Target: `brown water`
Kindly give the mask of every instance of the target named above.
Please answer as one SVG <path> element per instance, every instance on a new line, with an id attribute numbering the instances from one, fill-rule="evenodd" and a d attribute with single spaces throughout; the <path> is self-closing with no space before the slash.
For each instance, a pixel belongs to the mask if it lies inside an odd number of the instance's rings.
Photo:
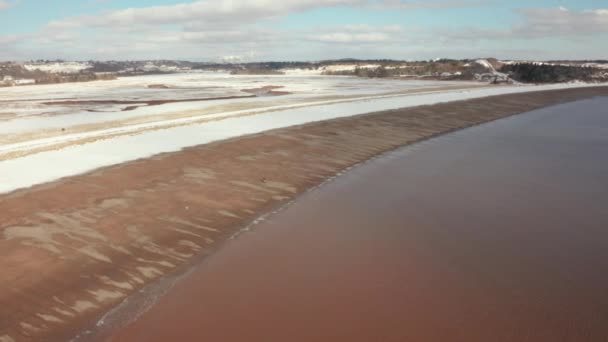
<path id="1" fill-rule="evenodd" d="M 305 194 L 296 203 L 227 244 L 169 292 L 148 313 L 113 337 L 114 341 L 433 341 L 608 341 L 608 109 L 608 98 L 598 98 L 543 109 L 450 134 L 395 151 L 358 167 L 318 189 Z"/>

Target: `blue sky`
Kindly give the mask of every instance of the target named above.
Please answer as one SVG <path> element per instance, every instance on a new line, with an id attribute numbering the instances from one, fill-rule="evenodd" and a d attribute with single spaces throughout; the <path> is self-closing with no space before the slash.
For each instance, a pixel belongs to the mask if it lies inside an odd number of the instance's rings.
<path id="1" fill-rule="evenodd" d="M 315 60 L 346 57 L 407 59 L 495 57 L 521 59 L 584 59 L 608 58 L 608 0 L 561 1 L 557 0 L 513 1 L 477 0 L 274 0 L 204 0 L 200 1 L 162 0 L 0 0 L 0 59 L 18 60 L 29 59 L 153 59 L 160 58 L 204 60 Z"/>

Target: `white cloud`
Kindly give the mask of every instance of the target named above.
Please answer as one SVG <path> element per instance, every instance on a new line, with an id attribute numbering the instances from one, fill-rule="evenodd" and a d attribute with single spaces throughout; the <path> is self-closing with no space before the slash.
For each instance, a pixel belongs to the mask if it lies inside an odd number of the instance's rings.
<path id="1" fill-rule="evenodd" d="M 17 43 L 21 40 L 19 36 L 17 35 L 2 35 L 4 36 L 0 36 L 0 44 L 3 45 L 8 45 Z"/>
<path id="2" fill-rule="evenodd" d="M 231 22 L 235 23 L 254 22 L 284 15 L 289 13 L 309 10 L 314 8 L 362 4 L 366 0 L 283 0 L 279 1 L 273 0 L 216 0 L 212 1 L 197 1 L 190 3 L 182 3 L 174 5 L 133 8 L 108 12 L 100 15 L 82 16 L 48 23 L 50 28 L 95 27 L 104 27 L 175 24 Z"/>
<path id="3" fill-rule="evenodd" d="M 354 5 L 362 4 L 369 0 L 284 0 L 279 2 L 271 0 L 206 0 L 167 6 L 160 6 L 128 9 L 103 13 L 98 15 L 75 17 L 49 23 L 38 35 L 42 41 L 56 40 L 58 49 L 68 41 L 59 41 L 55 37 L 69 37 L 71 33 L 85 29 L 94 33 L 94 38 L 83 36 L 78 50 L 85 51 L 88 47 L 104 55 L 118 55 L 151 52 L 156 49 L 165 55 L 170 52 L 189 51 L 189 55 L 196 53 L 203 56 L 209 56 L 211 50 L 214 55 L 247 55 L 251 49 L 268 51 L 289 47 L 293 42 L 305 40 L 301 32 L 289 31 L 282 31 L 264 26 L 269 20 L 292 13 L 323 7 Z M 380 34 L 361 32 L 361 28 L 350 27 L 351 37 L 345 40 L 370 42 L 387 40 L 388 36 L 384 33 Z M 78 54 L 71 43 L 71 53 Z M 326 36 L 325 40 L 332 39 Z"/>
<path id="4" fill-rule="evenodd" d="M 419 0 L 413 1 L 393 0 L 252 0 L 204 0 L 181 4 L 135 8 L 130 8 L 112 11 L 97 15 L 88 15 L 53 21 L 48 24 L 49 28 L 100 27 L 135 26 L 161 25 L 170 24 L 188 25 L 196 27 L 214 25 L 220 23 L 239 23 L 256 22 L 298 12 L 327 7 L 346 6 L 369 10 L 408 10 L 431 9 L 443 9 L 484 5 L 489 0 Z"/>
<path id="5" fill-rule="evenodd" d="M 381 33 L 363 33 L 359 34 L 345 33 L 338 32 L 336 33 L 332 33 L 320 35 L 316 37 L 312 37 L 311 40 L 317 40 L 321 42 L 334 43 L 359 43 L 384 42 L 390 39 L 388 35 Z"/>
<path id="6" fill-rule="evenodd" d="M 444 40 L 472 41 L 487 40 L 541 39 L 546 38 L 569 39 L 580 39 L 603 34 L 608 34 L 608 9 L 602 9 L 575 11 L 562 7 L 546 8 L 523 9 L 518 11 L 521 16 L 521 21 L 513 26 L 501 29 L 474 27 L 448 28 L 440 29 L 434 31 L 438 38 Z"/>
<path id="7" fill-rule="evenodd" d="M 423 27 L 407 27 L 396 25 L 376 25 L 358 24 L 329 27 L 315 27 L 315 22 L 298 29 L 280 29 L 273 24 L 273 20 L 294 13 L 335 6 L 343 6 L 368 11 L 370 17 L 376 14 L 375 10 L 440 10 L 449 8 L 481 5 L 490 0 L 279 0 L 206 0 L 180 3 L 176 5 L 132 8 L 53 21 L 37 32 L 10 36 L 0 36 L 0 44 L 31 58 L 98 59 L 142 59 L 165 58 L 220 59 L 224 56 L 246 56 L 247 60 L 315 59 L 348 57 L 403 58 L 450 57 L 492 55 L 496 52 L 511 51 L 515 54 L 531 54 L 530 47 L 542 50 L 542 45 L 520 44 L 522 40 L 551 38 L 562 39 L 596 37 L 608 33 L 608 9 L 574 11 L 564 8 L 524 9 L 517 12 L 520 16 L 520 22 L 500 29 L 476 26 L 466 27 L 446 27 L 442 29 Z M 6 0 L 0 0 L 0 9 L 10 3 Z M 595 51 L 606 51 L 606 47 L 594 47 Z"/>
<path id="8" fill-rule="evenodd" d="M 601 9 L 577 11 L 570 10 L 564 7 L 558 7 L 556 8 L 532 9 L 526 9 L 520 11 L 524 18 L 523 24 L 515 29 L 515 33 L 523 35 L 538 36 L 577 35 L 600 33 L 608 33 L 608 9 Z"/>
<path id="9" fill-rule="evenodd" d="M 11 1 L 13 2 L 6 0 L 0 0 L 0 11 L 6 10 L 7 9 L 13 6 L 18 2 L 16 1 Z"/>
<path id="10" fill-rule="evenodd" d="M 378 1 L 370 1 L 367 5 L 368 8 L 382 10 L 406 10 L 404 11 L 427 9 L 446 9 L 464 7 L 471 7 L 487 5 L 489 0 L 428 0 L 416 1 L 394 0 L 382 0 Z"/>
<path id="11" fill-rule="evenodd" d="M 193 47 L 200 44 L 204 44 L 214 49 L 228 50 L 227 55 L 238 54 L 232 50 L 242 50 L 238 43 L 248 48 L 254 46 L 261 49 L 275 48 L 279 45 L 290 46 L 293 42 L 349 44 L 389 44 L 401 41 L 401 26 L 387 26 L 349 25 L 337 28 L 281 31 L 264 27 L 270 20 L 294 13 L 320 8 L 343 6 L 365 10 L 411 10 L 425 8 L 438 8 L 470 5 L 474 2 L 463 0 L 419 0 L 406 2 L 399 0 L 206 0 L 165 6 L 134 8 L 107 12 L 96 15 L 80 16 L 50 22 L 39 34 L 49 40 L 58 40 L 52 37 L 69 37 L 71 32 L 88 29 L 104 40 L 103 51 L 120 51 L 131 46 L 152 50 L 155 44 L 159 50 Z M 106 39 L 102 37 L 121 36 L 120 40 Z M 91 42 L 83 42 L 83 49 Z"/>
<path id="12" fill-rule="evenodd" d="M 347 25 L 342 27 L 332 28 L 318 28 L 314 33 L 306 35 L 307 40 L 328 43 L 356 44 L 379 43 L 395 43 L 401 39 L 402 29 L 399 25 L 382 26 L 360 25 Z"/>

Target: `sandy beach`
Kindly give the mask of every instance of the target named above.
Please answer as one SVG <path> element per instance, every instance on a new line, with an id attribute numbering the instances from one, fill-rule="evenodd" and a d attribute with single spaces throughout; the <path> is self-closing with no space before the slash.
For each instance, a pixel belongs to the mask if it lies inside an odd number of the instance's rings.
<path id="1" fill-rule="evenodd" d="M 0 196 L 0 341 L 64 341 L 89 331 L 95 332 L 95 325 L 104 314 L 149 284 L 157 283 L 166 276 L 180 274 L 221 247 L 228 239 L 265 213 L 270 212 L 345 169 L 372 157 L 410 143 L 470 126 L 559 103 L 608 94 L 606 86 L 504 95 L 380 112 L 272 130 L 136 160 L 16 191 Z"/>

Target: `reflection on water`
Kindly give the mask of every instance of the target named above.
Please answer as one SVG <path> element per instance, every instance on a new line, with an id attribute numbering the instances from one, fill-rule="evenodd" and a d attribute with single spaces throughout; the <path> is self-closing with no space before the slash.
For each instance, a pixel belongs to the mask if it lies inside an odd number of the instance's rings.
<path id="1" fill-rule="evenodd" d="M 298 202 L 220 250 L 137 322 L 119 334 L 118 340 L 166 341 L 171 340 L 248 341 L 606 341 L 608 335 L 608 155 L 608 98 L 598 98 L 535 111 L 451 134 L 396 151 L 357 168 L 321 188 L 303 196 Z"/>

